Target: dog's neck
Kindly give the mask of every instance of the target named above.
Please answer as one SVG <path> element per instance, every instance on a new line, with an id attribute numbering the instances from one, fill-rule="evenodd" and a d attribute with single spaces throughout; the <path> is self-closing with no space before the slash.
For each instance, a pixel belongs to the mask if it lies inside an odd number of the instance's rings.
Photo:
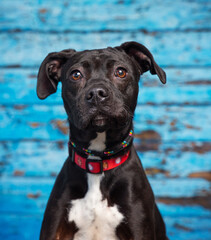
<path id="1" fill-rule="evenodd" d="M 105 145 L 106 139 L 106 133 L 105 131 L 101 133 L 97 133 L 97 137 L 95 139 L 91 140 L 89 147 L 90 150 L 92 150 L 100 152 L 105 150 L 106 148 L 106 143 Z"/>
<path id="2" fill-rule="evenodd" d="M 96 132 L 93 130 L 83 130 L 77 129 L 74 125 L 70 125 L 70 140 L 72 141 L 78 146 L 88 149 L 98 151 L 104 151 L 102 150 L 113 148 L 125 139 L 128 135 L 130 131 L 133 127 L 132 121 L 127 125 L 120 129 L 109 129 L 101 133 L 100 132 Z"/>

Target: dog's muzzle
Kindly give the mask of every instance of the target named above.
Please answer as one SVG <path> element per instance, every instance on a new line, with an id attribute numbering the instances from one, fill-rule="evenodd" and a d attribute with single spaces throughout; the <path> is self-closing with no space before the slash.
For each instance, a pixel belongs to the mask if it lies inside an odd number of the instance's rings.
<path id="1" fill-rule="evenodd" d="M 110 86 L 106 86 L 105 84 L 94 84 L 86 88 L 81 98 L 77 99 L 78 103 L 75 105 L 79 106 L 76 114 L 79 116 L 78 121 L 76 119 L 75 125 L 81 128 L 88 128 L 98 131 L 96 132 L 101 132 L 111 127 L 117 128 L 122 126 L 126 124 L 129 119 L 130 114 L 126 109 L 124 105 L 122 100 L 121 95 L 119 95 L 117 91 Z"/>
<path id="2" fill-rule="evenodd" d="M 89 104 L 93 104 L 96 105 L 104 103 L 108 101 L 109 101 L 110 97 L 109 91 L 105 87 L 99 86 L 97 87 L 95 87 L 88 90 L 86 94 L 86 100 Z"/>

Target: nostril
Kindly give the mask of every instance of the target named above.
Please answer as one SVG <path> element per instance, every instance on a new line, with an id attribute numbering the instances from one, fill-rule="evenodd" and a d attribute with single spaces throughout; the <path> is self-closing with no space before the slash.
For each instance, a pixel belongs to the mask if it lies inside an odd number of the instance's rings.
<path id="1" fill-rule="evenodd" d="M 87 94 L 86 98 L 87 100 L 91 100 L 92 99 L 94 95 L 93 91 L 91 91 Z"/>
<path id="2" fill-rule="evenodd" d="M 98 91 L 98 95 L 100 98 L 104 98 L 108 97 L 108 93 L 103 89 L 99 89 Z"/>
<path id="3" fill-rule="evenodd" d="M 108 96 L 108 91 L 106 89 L 97 87 L 98 88 L 93 88 L 89 91 L 87 92 L 86 97 L 86 101 L 90 102 L 91 103 L 102 102 L 108 99 L 109 95 Z"/>

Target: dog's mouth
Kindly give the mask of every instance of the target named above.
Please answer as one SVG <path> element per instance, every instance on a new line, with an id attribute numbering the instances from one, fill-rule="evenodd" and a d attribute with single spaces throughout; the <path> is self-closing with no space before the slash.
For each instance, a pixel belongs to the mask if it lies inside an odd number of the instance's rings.
<path id="1" fill-rule="evenodd" d="M 91 124 L 92 128 L 93 128 L 98 132 L 106 131 L 104 130 L 107 128 L 109 124 L 109 119 L 106 115 L 100 114 L 97 115 L 91 120 Z"/>
<path id="2" fill-rule="evenodd" d="M 117 104 L 118 102 L 116 104 L 108 105 L 109 104 L 94 106 L 88 106 L 86 111 L 84 111 L 85 108 L 79 108 L 83 110 L 83 111 L 78 111 L 78 117 L 79 118 L 75 119 L 75 124 L 78 128 L 83 129 L 89 129 L 93 130 L 97 132 L 101 132 L 105 131 L 109 129 L 114 129 L 121 128 L 129 122 L 132 118 L 132 114 L 129 113 L 121 104 Z M 83 113 L 86 112 L 86 114 Z"/>
<path id="3" fill-rule="evenodd" d="M 91 120 L 91 122 L 92 126 L 97 127 L 101 127 L 106 125 L 108 120 L 108 117 L 104 115 L 100 114 L 96 116 Z"/>

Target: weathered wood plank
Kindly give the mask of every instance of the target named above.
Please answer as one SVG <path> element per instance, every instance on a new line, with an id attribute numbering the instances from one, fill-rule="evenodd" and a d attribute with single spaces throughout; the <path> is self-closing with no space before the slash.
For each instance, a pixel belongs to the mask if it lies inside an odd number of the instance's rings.
<path id="1" fill-rule="evenodd" d="M 34 194 L 35 198 L 28 197 L 33 195 L 30 191 L 30 193 L 25 192 L 27 193 L 17 194 L 11 193 L 1 194 L 0 199 L 1 206 L 0 207 L 0 215 L 8 214 L 9 215 L 14 215 L 31 216 L 35 215 L 36 216 L 42 216 L 44 212 L 48 199 L 49 195 L 41 192 L 37 198 L 37 193 Z M 188 206 L 180 204 L 175 204 L 171 205 L 160 203 L 157 201 L 159 209 L 164 217 L 170 217 L 196 217 L 207 218 L 211 217 L 211 213 L 210 209 L 206 209 L 201 206 L 196 204 L 192 206 Z M 186 198 L 188 202 L 189 198 Z"/>
<path id="2" fill-rule="evenodd" d="M 211 217 L 211 213 L 210 209 L 206 209 L 201 206 L 196 204 L 191 206 L 177 204 L 169 205 L 164 204 L 160 203 L 157 199 L 156 203 L 157 202 L 159 209 L 161 212 L 163 216 L 168 217 L 202 217 L 207 218 Z M 185 198 L 188 200 L 188 197 Z M 177 199 L 176 197 L 175 199 Z"/>
<path id="3" fill-rule="evenodd" d="M 12 175 L 17 176 L 21 176 L 44 177 L 55 176 L 61 168 L 64 162 L 68 155 L 67 142 L 16 142 L 0 142 L 0 154 L 1 176 L 7 176 Z"/>
<path id="4" fill-rule="evenodd" d="M 145 104 L 149 103 L 154 104 L 164 104 L 169 105 L 173 104 L 206 105 L 211 103 L 211 68 L 166 68 L 165 70 L 167 74 L 167 83 L 165 86 L 161 84 L 156 75 L 152 75 L 148 73 L 144 74 L 141 78 L 140 85 L 140 92 L 138 100 L 138 104 Z M 0 104 L 41 104 L 62 104 L 61 95 L 61 88 L 59 87 L 58 91 L 44 101 L 39 100 L 36 94 L 36 76 L 39 69 L 34 68 L 30 69 L 16 69 L 1 69 L 0 84 L 1 93 L 0 98 Z"/>
<path id="5" fill-rule="evenodd" d="M 210 105 L 211 99 L 211 89 L 209 86 L 205 85 L 200 85 L 196 86 L 192 85 L 186 85 L 180 86 L 173 84 L 171 85 L 167 85 L 158 87 L 144 88 L 146 87 L 140 88 L 140 89 L 138 97 L 138 104 L 142 104 L 159 105 L 161 104 L 166 105 L 183 105 L 181 106 L 188 105 Z"/>
<path id="6" fill-rule="evenodd" d="M 211 157 L 211 143 L 192 142 L 188 143 L 180 142 L 161 143 L 157 142 L 152 145 L 148 143 L 148 149 L 145 148 L 144 139 L 141 143 L 135 138 L 135 145 L 147 174 L 151 177 L 156 179 L 181 178 L 187 177 L 192 178 L 201 178 L 210 181 L 211 179 L 211 165 L 210 161 Z M 40 178 L 53 176 L 57 175 L 68 155 L 67 141 L 54 142 L 54 141 L 19 141 L 17 142 L 0 142 L 0 175 L 7 177 L 11 176 L 40 177 Z M 208 173 L 210 174 L 210 178 L 208 178 Z"/>
<path id="7" fill-rule="evenodd" d="M 149 180 L 154 192 L 156 197 L 171 197 L 176 198 L 181 197 L 206 196 L 210 189 L 210 182 L 203 179 L 194 179 L 182 178 L 178 179 L 176 178 L 168 179 L 163 179 L 148 177 Z M 44 194 L 44 196 L 51 191 L 55 179 L 51 177 L 52 178 L 41 178 L 33 177 L 35 178 L 27 177 L 2 177 L 0 184 L 0 194 L 15 194 L 16 196 L 23 193 L 26 197 L 28 193 L 29 194 L 38 194 L 36 193 Z M 187 191 L 188 188 L 188 193 Z"/>
<path id="8" fill-rule="evenodd" d="M 23 178 L 5 179 L 3 178 L 0 184 L 0 212 L 1 222 L 5 228 L 1 232 L 1 237 L 5 237 L 10 239 L 14 236 L 21 236 L 21 239 L 33 239 L 29 235 L 33 233 L 33 237 L 39 235 L 39 231 L 43 214 L 47 201 L 47 199 L 52 187 L 53 179 L 48 179 L 46 178 L 42 180 L 35 178 L 36 179 Z M 178 239 L 189 239 L 194 236 L 195 240 L 199 231 L 203 231 L 203 239 L 210 239 L 206 238 L 210 233 L 210 228 L 209 221 L 211 212 L 197 205 L 193 206 L 172 205 L 158 204 L 160 210 L 163 215 L 166 222 L 168 234 L 171 236 L 171 240 L 179 236 L 183 237 Z M 26 227 L 27 231 L 22 231 L 22 225 Z M 160 186 L 160 182 L 158 180 L 155 184 Z M 180 186 L 183 186 L 183 183 L 180 182 Z M 161 192 L 159 188 L 158 193 Z M 176 190 L 173 186 L 174 191 Z"/>
<path id="9" fill-rule="evenodd" d="M 44 212 L 50 193 L 51 189 L 48 193 L 37 191 L 39 192 L 31 192 L 33 191 L 29 189 L 22 193 L 18 193 L 18 195 L 15 191 L 8 193 L 1 193 L 0 200 L 1 205 L 0 210 L 0 214 L 16 215 L 29 216 L 35 215 L 38 216 L 42 216 Z M 207 216 L 207 212 L 204 210 L 205 211 L 201 211 L 203 215 L 203 216 Z M 171 205 L 168 206 L 172 207 Z"/>
<path id="10" fill-rule="evenodd" d="M 10 66 L 14 65 L 30 67 L 33 66 L 39 66 L 44 57 L 50 52 L 59 51 L 63 49 L 72 48 L 79 50 L 85 49 L 102 48 L 109 46 L 117 46 L 126 41 L 136 41 L 145 45 L 150 49 L 158 63 L 163 66 L 211 66 L 211 61 L 210 57 L 211 47 L 210 43 L 207 39 L 211 39 L 211 32 L 203 32 L 161 32 L 154 34 L 135 32 L 128 32 L 123 34 L 106 32 L 102 33 L 97 32 L 85 34 L 77 33 L 54 33 L 50 34 L 30 32 L 14 33 L 9 34 L 5 33 L 0 33 L 0 40 L 2 43 L 0 46 L 1 57 L 0 62 L 0 66 Z"/>
<path id="11" fill-rule="evenodd" d="M 193 30 L 210 29 L 210 12 L 211 6 L 210 1 L 201 1 L 193 0 L 190 2 L 181 0 L 172 2 L 167 0 L 163 1 L 155 1 L 151 0 L 146 2 L 142 0 L 130 1 L 117 1 L 113 0 L 108 2 L 98 0 L 98 1 L 85 0 L 81 1 L 56 1 L 53 5 L 50 0 L 44 1 L 11 1 L 12 0 L 3 1 L 1 6 L 2 8 L 0 30 L 6 31 L 11 30 L 23 30 L 44 31 L 116 31 L 147 30 L 147 31 L 184 30 L 195 29 Z"/>
<path id="12" fill-rule="evenodd" d="M 197 217 L 164 217 L 165 223 L 166 221 L 167 231 L 168 235 L 171 240 L 193 240 L 191 239 L 198 240 L 210 240 L 211 232 L 209 222 L 209 218 Z M 33 215 L 29 216 L 25 215 L 4 214 L 0 214 L 2 227 L 0 234 L 1 239 L 15 240 L 19 239 L 24 240 L 32 239 L 30 240 L 37 240 L 39 237 L 40 228 L 42 219 L 42 216 Z M 23 231 L 23 225 L 26 230 L 28 231 Z"/>
<path id="13" fill-rule="evenodd" d="M 161 137 L 162 141 L 187 140 L 191 141 L 197 140 L 208 141 L 210 134 L 210 123 L 211 119 L 207 115 L 210 111 L 210 106 L 206 107 L 179 107 L 175 106 L 169 107 L 160 107 L 138 106 L 135 113 L 134 122 L 134 127 L 136 134 L 147 129 L 155 130 Z"/>
<path id="14" fill-rule="evenodd" d="M 10 214 L 6 213 L 4 214 L 0 214 L 1 222 L 1 224 L 0 239 L 15 240 L 19 239 L 24 240 L 35 240 L 39 239 L 40 228 L 41 228 L 42 215 L 34 215 L 36 214 L 30 215 L 31 214 L 26 215 L 22 215 Z"/>
<path id="15" fill-rule="evenodd" d="M 162 86 L 156 78 L 148 74 L 144 76 L 138 101 L 142 106 L 138 106 L 134 120 L 136 136 L 135 144 L 158 201 L 159 207 L 167 225 L 167 231 L 170 239 L 193 240 L 206 240 L 211 239 L 211 230 L 210 223 L 211 215 L 210 200 L 211 166 L 210 162 L 211 154 L 211 121 L 210 116 L 211 88 L 211 61 L 210 57 L 211 47 L 209 40 L 211 35 L 210 15 L 211 2 L 207 0 L 150 1 L 120 1 L 112 0 L 107 2 L 100 0 L 93 1 L 87 0 L 57 1 L 52 4 L 49 0 L 41 1 L 26 0 L 20 1 L 9 0 L 1 2 L 0 35 L 1 70 L 0 83 L 0 204 L 0 214 L 1 224 L 0 239 L 38 239 L 41 222 L 45 206 L 55 178 L 67 155 L 67 145 L 68 131 L 59 91 L 43 102 L 38 100 L 35 93 L 36 77 L 38 67 L 45 56 L 48 52 L 71 47 L 79 50 L 105 47 L 118 45 L 125 41 L 132 40 L 144 43 L 153 53 L 158 63 L 166 69 L 168 80 L 168 86 Z M 26 68 L 8 69 L 12 66 L 25 66 Z M 46 141 L 33 141 L 40 138 Z M 52 139 L 57 141 L 48 141 Z"/>
<path id="16" fill-rule="evenodd" d="M 210 239 L 211 235 L 211 231 L 209 221 L 210 223 L 210 218 L 208 218 L 204 219 L 191 217 L 191 218 L 186 217 L 182 218 L 174 218 L 164 217 L 164 221 L 166 222 L 167 226 L 167 232 L 169 239 L 174 240 L 182 239 L 187 240 L 206 240 Z"/>
<path id="17" fill-rule="evenodd" d="M 207 141 L 211 141 L 211 120 L 209 116 L 210 106 L 197 107 L 191 106 L 170 106 L 172 107 L 164 106 L 154 106 L 146 105 L 142 106 L 138 105 L 134 119 L 135 133 L 138 134 L 143 131 L 150 130 L 156 131 L 161 141 L 172 141 L 176 140 L 187 141 L 194 141 L 198 140 Z M 42 105 L 31 105 L 27 106 L 0 106 L 0 140 L 12 140 L 31 139 L 64 140 L 68 138 L 68 126 L 66 120 L 66 114 L 62 105 L 54 105 L 50 106 Z M 154 132 L 148 132 L 151 138 L 157 140 L 157 135 L 153 137 Z"/>
<path id="18" fill-rule="evenodd" d="M 47 201 L 48 196 L 51 190 L 54 179 L 48 179 L 46 178 L 40 181 L 40 179 L 22 178 L 5 179 L 3 178 L 0 184 L 0 216 L 5 227 L 3 231 L 1 231 L 1 236 L 7 237 L 8 236 L 15 232 L 16 238 L 18 234 L 24 238 L 26 233 L 28 237 L 32 231 L 34 236 L 38 235 L 43 214 Z M 197 237 L 198 232 L 203 231 L 203 239 L 210 239 L 206 238 L 210 233 L 210 228 L 209 221 L 211 212 L 200 206 L 195 205 L 193 206 L 171 205 L 159 204 L 158 205 L 165 219 L 168 233 L 171 237 L 173 239 L 180 235 L 184 237 L 178 239 L 193 239 L 189 237 Z M 184 181 L 180 181 L 177 187 L 175 189 L 175 184 L 170 183 L 167 187 L 159 180 L 153 183 L 150 178 L 150 181 L 154 189 L 156 195 L 165 194 L 165 190 L 170 189 L 175 193 L 180 192 L 180 188 L 183 187 L 191 186 L 189 193 L 192 192 L 192 187 L 194 183 L 189 181 L 184 185 Z M 18 232 L 27 220 L 26 228 L 30 230 L 23 234 L 22 231 Z M 18 217 L 19 221 L 15 221 L 16 217 Z M 161 191 L 164 187 L 164 192 Z M 156 187 L 160 187 L 157 190 Z M 199 192 L 197 189 L 197 195 Z M 196 195 L 196 192 L 192 194 Z"/>

